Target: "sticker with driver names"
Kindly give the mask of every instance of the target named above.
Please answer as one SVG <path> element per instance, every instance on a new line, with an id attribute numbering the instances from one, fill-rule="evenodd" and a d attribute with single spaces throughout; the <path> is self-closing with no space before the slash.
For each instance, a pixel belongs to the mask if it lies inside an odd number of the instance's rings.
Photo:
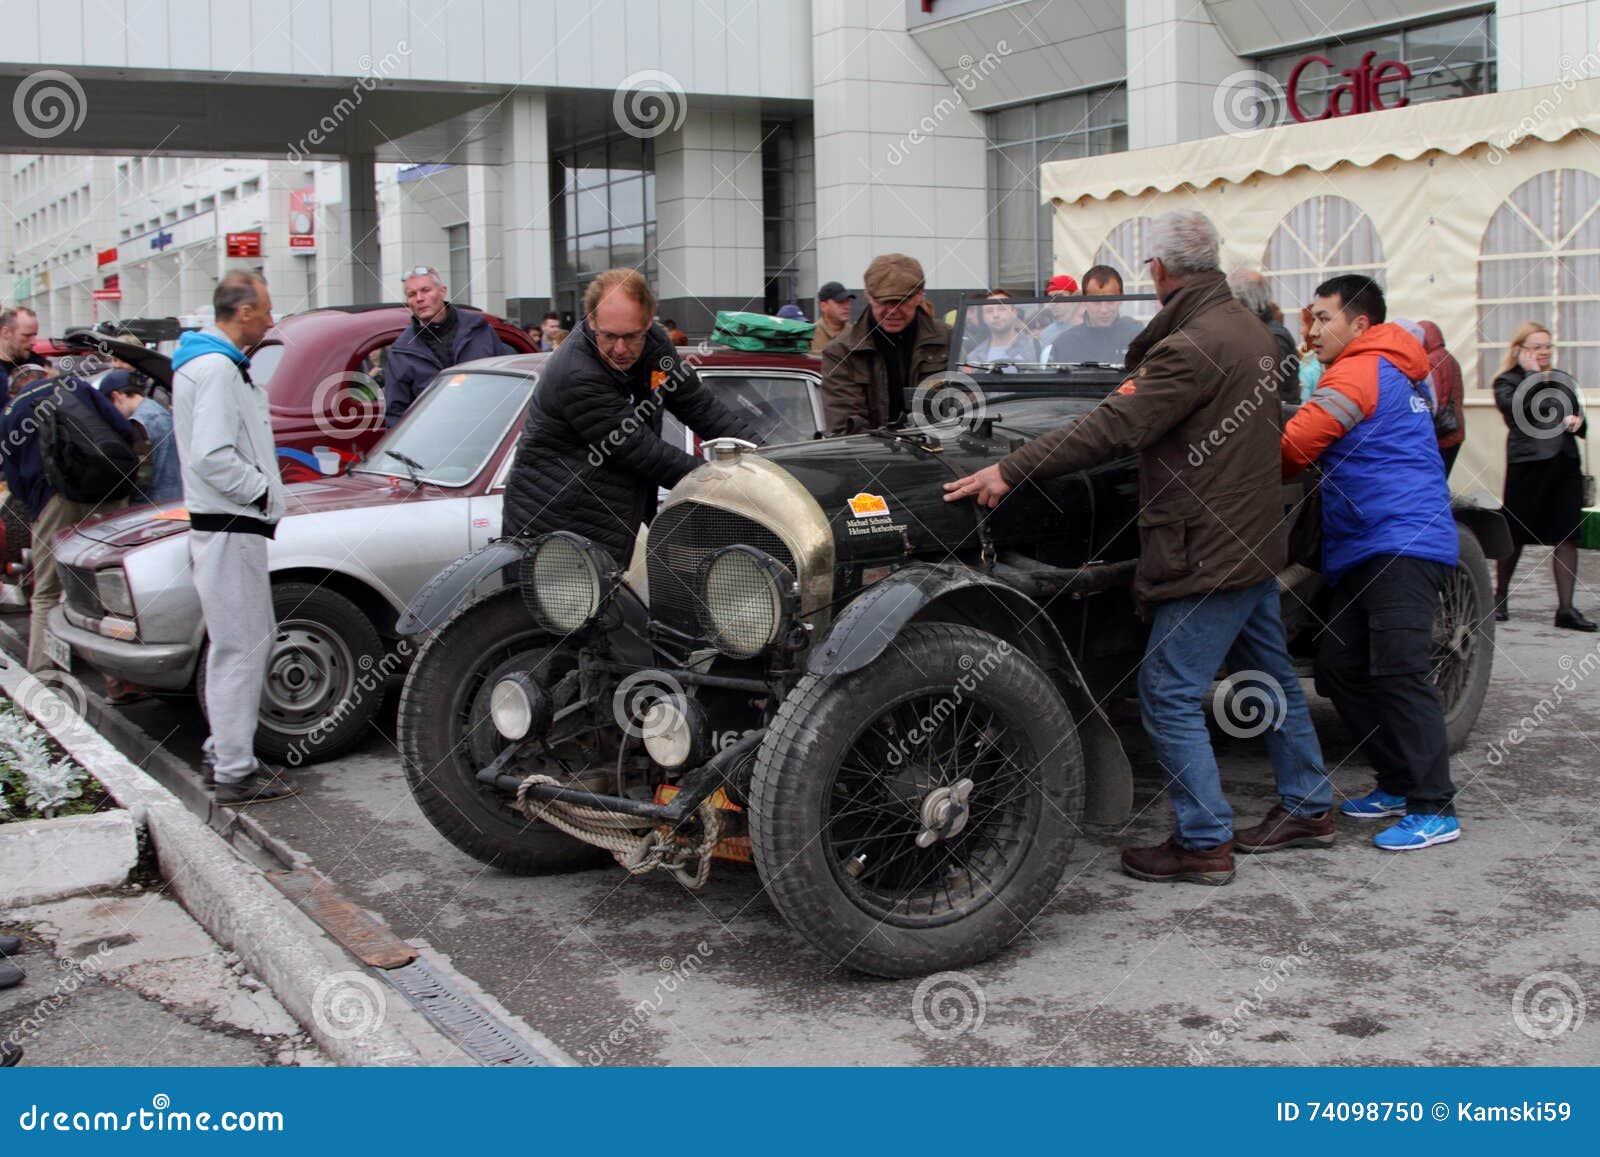
<path id="1" fill-rule="evenodd" d="M 891 514 L 886 500 L 883 496 L 861 492 L 846 501 L 854 518 L 888 518 Z"/>

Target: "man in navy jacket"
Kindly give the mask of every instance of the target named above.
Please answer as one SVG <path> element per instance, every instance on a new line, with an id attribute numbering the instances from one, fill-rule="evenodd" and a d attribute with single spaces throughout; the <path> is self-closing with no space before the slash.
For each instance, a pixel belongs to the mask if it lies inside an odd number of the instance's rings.
<path id="1" fill-rule="evenodd" d="M 393 344 L 387 354 L 384 385 L 386 425 L 392 429 L 433 378 L 445 368 L 471 360 L 513 353 L 512 349 L 499 340 L 485 316 L 473 310 L 459 310 L 447 301 L 447 289 L 433 268 L 420 266 L 407 270 L 403 282 L 406 303 L 414 315 L 410 325 Z"/>
<path id="2" fill-rule="evenodd" d="M 19 500 L 27 510 L 31 528 L 33 590 L 26 664 L 31 673 L 52 667 L 44 647 L 49 616 L 62 594 L 52 543 L 58 533 L 94 515 L 126 505 L 125 498 L 97 505 L 75 501 L 55 493 L 46 476 L 40 448 L 38 406 L 55 404 L 55 371 L 35 371 L 29 366 L 15 371 L 12 384 L 15 394 L 0 417 L 0 463 L 13 500 Z M 62 385 L 71 387 L 82 402 L 92 407 L 131 447 L 135 441 L 134 430 L 106 395 L 79 379 L 69 379 Z"/>

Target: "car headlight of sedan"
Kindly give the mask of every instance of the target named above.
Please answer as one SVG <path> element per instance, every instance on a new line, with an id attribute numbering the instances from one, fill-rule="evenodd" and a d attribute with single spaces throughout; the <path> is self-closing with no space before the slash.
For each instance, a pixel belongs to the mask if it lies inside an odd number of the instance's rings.
<path id="1" fill-rule="evenodd" d="M 135 617 L 134 606 L 125 571 L 121 566 L 96 570 L 96 593 L 99 600 L 109 613 L 130 619 Z"/>
<path id="2" fill-rule="evenodd" d="M 725 654 L 735 658 L 752 658 L 776 642 L 795 613 L 795 580 L 786 567 L 762 551 L 745 545 L 734 545 L 715 552 L 702 565 L 701 623 L 711 643 Z"/>
<path id="3" fill-rule="evenodd" d="M 569 633 L 585 627 L 598 616 L 608 601 L 616 582 L 616 567 L 610 555 L 590 541 L 578 535 L 563 531 L 542 536 L 534 541 L 522 565 L 522 584 L 530 610 L 541 624 L 553 630 Z"/>

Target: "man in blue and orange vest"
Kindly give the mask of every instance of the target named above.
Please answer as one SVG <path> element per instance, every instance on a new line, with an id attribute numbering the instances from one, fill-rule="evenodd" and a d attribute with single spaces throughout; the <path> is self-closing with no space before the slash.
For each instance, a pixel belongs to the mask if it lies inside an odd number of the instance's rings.
<path id="1" fill-rule="evenodd" d="M 1322 468 L 1323 577 L 1333 595 L 1316 662 L 1317 686 L 1334 704 L 1378 774 L 1376 790 L 1341 805 L 1343 815 L 1367 820 L 1399 815 L 1399 822 L 1374 836 L 1375 845 L 1386 850 L 1415 850 L 1459 838 L 1443 708 L 1430 675 L 1430 639 L 1441 588 L 1458 561 L 1458 540 L 1427 392 L 1420 384 L 1430 370 L 1423 345 L 1397 325 L 1387 323 L 1383 292 L 1369 277 L 1348 274 L 1327 280 L 1315 290 L 1309 341 L 1325 368 L 1314 393 L 1286 426 L 1282 439 L 1283 474 L 1289 478 L 1316 461 Z"/>

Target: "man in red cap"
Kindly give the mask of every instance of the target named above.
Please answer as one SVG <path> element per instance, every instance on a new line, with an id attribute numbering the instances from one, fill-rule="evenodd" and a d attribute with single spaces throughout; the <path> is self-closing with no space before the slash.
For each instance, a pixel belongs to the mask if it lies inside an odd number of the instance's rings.
<path id="1" fill-rule="evenodd" d="M 1050 348 L 1069 330 L 1081 322 L 1084 307 L 1079 303 L 1063 300 L 1078 292 L 1078 282 L 1067 273 L 1051 277 L 1046 286 L 1046 294 L 1051 297 L 1064 299 L 1050 306 L 1053 322 L 1043 330 L 1039 337 L 1039 348 L 1041 360 L 1048 361 Z"/>

